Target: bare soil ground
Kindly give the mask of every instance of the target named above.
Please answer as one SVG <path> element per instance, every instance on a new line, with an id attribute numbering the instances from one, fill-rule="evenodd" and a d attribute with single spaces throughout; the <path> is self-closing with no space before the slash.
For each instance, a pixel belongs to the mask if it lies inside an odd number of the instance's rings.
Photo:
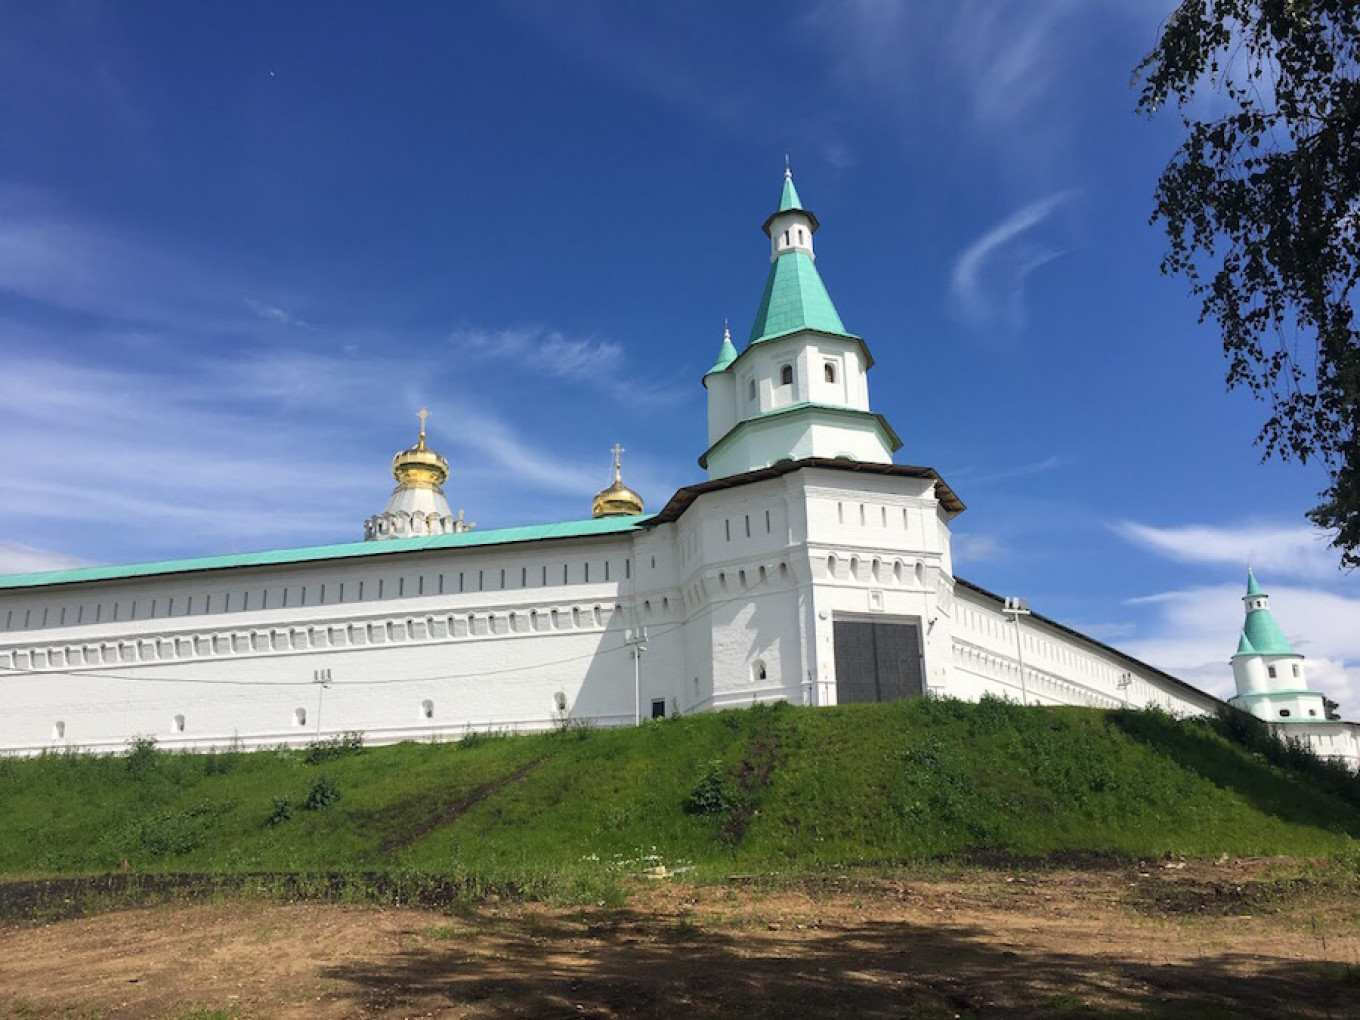
<path id="1" fill-rule="evenodd" d="M 1155 1016 L 1360 1017 L 1360 897 L 1269 880 L 1270 861 L 1223 862 L 1044 870 L 982 870 L 771 889 L 736 881 L 720 887 L 642 881 L 622 909 L 492 901 L 451 911 L 251 901 L 170 904 L 55 922 L 0 925 L 0 1014 L 22 1017 L 636 1017 L 719 1016 L 990 1017 L 1146 1015 Z"/>

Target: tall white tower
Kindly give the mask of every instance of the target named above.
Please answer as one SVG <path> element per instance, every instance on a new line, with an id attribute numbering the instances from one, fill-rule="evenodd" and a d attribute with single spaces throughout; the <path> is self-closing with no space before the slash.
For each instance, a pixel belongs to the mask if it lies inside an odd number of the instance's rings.
<path id="1" fill-rule="evenodd" d="M 709 404 L 709 447 L 699 461 L 712 478 L 725 477 L 784 461 L 815 457 L 888 464 L 902 443 L 882 415 L 870 411 L 866 372 L 874 363 L 864 340 L 846 330 L 816 269 L 812 235 L 820 228 L 816 215 L 804 208 L 787 168 L 779 205 L 762 226 L 771 241 L 771 267 L 746 347 L 739 354 L 726 335 L 717 360 L 704 378 Z"/>
<path id="2" fill-rule="evenodd" d="M 1320 721 L 1327 717 L 1323 693 L 1308 690 L 1303 656 L 1295 652 L 1270 612 L 1268 599 L 1249 568 L 1245 602 L 1246 615 L 1237 650 L 1231 661 L 1237 690 L 1229 703 L 1265 720 L 1277 723 Z"/>

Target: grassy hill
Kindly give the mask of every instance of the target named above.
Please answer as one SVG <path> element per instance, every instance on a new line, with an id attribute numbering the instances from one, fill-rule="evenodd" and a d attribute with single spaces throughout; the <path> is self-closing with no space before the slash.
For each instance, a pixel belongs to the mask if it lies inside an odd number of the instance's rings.
<path id="1" fill-rule="evenodd" d="M 1279 747 L 1249 725 L 1206 720 L 1179 722 L 1159 713 L 916 700 L 815 710 L 778 706 L 660 721 L 624 731 L 577 728 L 533 736 L 473 736 L 458 743 L 365 748 L 355 739 L 320 743 L 308 749 L 194 755 L 162 752 L 143 742 L 118 758 L 59 753 L 34 759 L 0 759 L 0 876 L 29 877 L 110 872 L 126 860 L 134 873 L 191 872 L 219 874 L 349 872 L 434 875 L 484 888 L 502 882 L 533 891 L 589 890 L 650 866 L 693 867 L 698 878 L 741 872 L 805 874 L 833 868 L 927 860 L 979 852 L 1026 856 L 1095 851 L 1142 855 L 1352 855 L 1360 829 L 1360 778 Z"/>

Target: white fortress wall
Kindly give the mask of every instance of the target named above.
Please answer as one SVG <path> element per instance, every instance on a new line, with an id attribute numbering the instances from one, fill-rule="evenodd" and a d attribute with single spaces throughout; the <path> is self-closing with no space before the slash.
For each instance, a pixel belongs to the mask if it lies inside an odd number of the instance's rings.
<path id="1" fill-rule="evenodd" d="M 153 735 L 167 745 L 204 746 L 238 740 L 248 746 L 314 738 L 315 734 L 362 728 L 374 742 L 432 735 L 460 736 L 470 728 L 536 729 L 552 724 L 559 692 L 569 712 L 605 724 L 631 722 L 633 715 L 632 661 L 622 639 L 626 616 L 620 609 L 633 576 L 632 537 L 623 535 L 545 543 L 407 552 L 388 556 L 229 570 L 232 584 L 224 587 L 214 572 L 61 585 L 59 589 L 11 589 L 0 596 L 0 619 L 24 620 L 28 628 L 0 634 L 0 676 L 8 709 L 0 720 L 0 743 L 23 752 L 67 745 L 119 749 L 131 735 Z M 681 659 L 679 639 L 662 634 L 649 654 L 668 676 Z M 311 683 L 318 670 L 330 670 L 331 684 L 324 692 Z M 60 624 L 95 616 L 99 623 Z"/>
<path id="2" fill-rule="evenodd" d="M 955 588 L 952 645 L 953 664 L 948 694 L 968 700 L 977 700 L 986 694 L 1034 704 L 1074 704 L 1105 708 L 1154 706 L 1179 716 L 1216 713 L 1222 702 L 1149 666 L 1033 615 L 1020 616 L 1021 646 L 1018 650 L 1015 617 L 1002 611 L 1002 600 L 962 581 Z M 1020 665 L 1023 658 L 1024 682 L 1022 691 Z"/>

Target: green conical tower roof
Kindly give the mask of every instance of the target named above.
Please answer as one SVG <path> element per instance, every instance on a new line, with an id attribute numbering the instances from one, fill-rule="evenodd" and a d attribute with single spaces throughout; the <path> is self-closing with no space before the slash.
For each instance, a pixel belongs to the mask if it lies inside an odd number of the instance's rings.
<path id="1" fill-rule="evenodd" d="M 730 330 L 725 323 L 723 341 L 715 363 L 705 375 L 724 371 L 737 357 L 737 352 L 731 340 Z"/>
<path id="2" fill-rule="evenodd" d="M 1268 608 L 1268 598 L 1257 582 L 1253 574 L 1249 569 L 1247 592 L 1248 608 L 1238 649 L 1237 655 L 1297 655 Z"/>
<path id="3" fill-rule="evenodd" d="M 846 334 L 846 330 L 810 256 L 800 250 L 783 253 L 772 262 L 748 342 L 752 343 L 804 329 L 813 329 L 836 334 Z"/>
<path id="4" fill-rule="evenodd" d="M 791 171 L 786 168 L 785 178 L 778 209 L 779 213 L 792 210 L 806 211 L 802 205 L 791 175 Z"/>

